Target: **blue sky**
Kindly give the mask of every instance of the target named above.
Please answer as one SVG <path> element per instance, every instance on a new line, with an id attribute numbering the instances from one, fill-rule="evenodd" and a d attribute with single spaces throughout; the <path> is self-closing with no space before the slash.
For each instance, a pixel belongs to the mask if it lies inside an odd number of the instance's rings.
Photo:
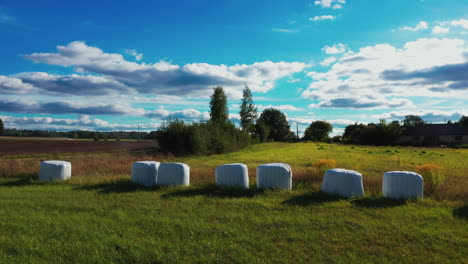
<path id="1" fill-rule="evenodd" d="M 171 116 L 193 121 L 208 118 L 208 100 L 213 86 L 223 85 L 228 95 L 231 119 L 238 119 L 241 90 L 246 83 L 251 88 L 259 110 L 269 107 L 277 108 L 286 113 L 292 125 L 298 123 L 301 131 L 313 120 L 329 120 L 335 127 L 334 134 L 341 134 L 345 125 L 356 122 L 375 122 L 380 118 L 399 119 L 408 114 L 417 114 L 431 122 L 454 120 L 468 113 L 468 3 L 463 0 L 417 0 L 367 1 L 361 0 L 215 1 L 32 1 L 0 1 L 0 30 L 2 37 L 0 44 L 0 117 L 8 127 L 51 129 L 132 130 L 139 126 L 152 131 L 166 118 Z"/>

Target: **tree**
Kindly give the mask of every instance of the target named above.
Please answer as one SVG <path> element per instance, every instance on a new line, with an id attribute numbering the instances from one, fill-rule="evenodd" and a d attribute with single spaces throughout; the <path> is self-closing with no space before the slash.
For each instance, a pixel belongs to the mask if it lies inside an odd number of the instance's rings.
<path id="1" fill-rule="evenodd" d="M 332 125 L 329 123 L 325 121 L 313 121 L 305 131 L 303 138 L 303 140 L 320 141 L 324 141 L 328 140 L 329 136 L 329 134 L 333 129 Z"/>
<path id="2" fill-rule="evenodd" d="M 0 118 L 0 135 L 4 133 L 4 125 L 2 120 Z"/>
<path id="3" fill-rule="evenodd" d="M 213 123 L 222 124 L 224 124 L 228 122 L 228 115 L 227 98 L 222 87 L 218 86 L 213 89 L 213 95 L 211 96 L 210 105 L 210 118 Z"/>
<path id="4" fill-rule="evenodd" d="M 463 116 L 459 119 L 458 123 L 462 126 L 468 126 L 468 116 Z"/>
<path id="5" fill-rule="evenodd" d="M 280 110 L 269 108 L 264 110 L 261 114 L 259 119 L 258 119 L 257 123 L 262 123 L 269 128 L 269 134 L 268 138 L 275 141 L 290 141 L 292 133 L 290 130 L 290 126 L 285 115 Z"/>
<path id="6" fill-rule="evenodd" d="M 243 92 L 242 104 L 240 109 L 241 127 L 243 130 L 248 132 L 252 134 L 255 130 L 255 122 L 257 118 L 257 109 L 254 104 L 252 97 L 251 91 L 248 86 L 245 86 L 245 88 Z"/>
<path id="7" fill-rule="evenodd" d="M 415 115 L 407 115 L 404 120 L 403 123 L 404 126 L 407 127 L 412 127 L 420 125 L 423 125 L 427 123 L 420 117 Z"/>

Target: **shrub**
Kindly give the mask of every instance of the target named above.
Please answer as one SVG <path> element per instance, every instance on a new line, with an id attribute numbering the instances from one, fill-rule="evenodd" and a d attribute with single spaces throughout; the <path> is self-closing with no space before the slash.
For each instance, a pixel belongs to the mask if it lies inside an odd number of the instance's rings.
<path id="1" fill-rule="evenodd" d="M 313 163 L 313 167 L 317 169 L 319 173 L 319 174 L 323 175 L 328 169 L 331 169 L 336 167 L 336 160 L 332 159 L 321 159 Z"/>
<path id="2" fill-rule="evenodd" d="M 420 165 L 416 166 L 416 171 L 422 175 L 423 176 L 427 192 L 430 193 L 434 192 L 438 187 L 439 186 L 444 182 L 445 178 L 443 174 L 443 168 L 439 166 L 431 164 L 422 164 L 424 165 Z"/>

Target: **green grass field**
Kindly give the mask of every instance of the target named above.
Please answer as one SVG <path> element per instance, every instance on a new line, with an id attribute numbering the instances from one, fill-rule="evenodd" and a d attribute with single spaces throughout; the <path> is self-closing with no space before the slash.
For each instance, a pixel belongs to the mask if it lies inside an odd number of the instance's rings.
<path id="1" fill-rule="evenodd" d="M 0 172 L 4 177 L 0 179 L 0 263 L 467 263 L 468 249 L 468 206 L 466 192 L 468 180 L 468 149 L 440 149 L 351 146 L 309 143 L 292 144 L 282 143 L 270 143 L 252 146 L 240 152 L 204 157 L 171 158 L 127 153 L 68 155 L 36 155 L 28 157 L 0 157 Z M 415 165 L 429 163 L 443 166 L 447 181 L 440 189 L 422 199 L 413 201 L 394 201 L 381 198 L 380 187 L 382 173 L 389 170 L 413 170 Z M 128 179 L 132 161 L 149 159 L 182 161 L 190 164 L 192 173 L 191 188 L 142 188 L 131 184 Z M 366 197 L 345 199 L 323 195 L 318 191 L 321 178 L 311 165 L 315 160 L 334 158 L 339 166 L 363 172 Z M 255 166 L 262 163 L 279 161 L 289 163 L 293 168 L 293 191 L 259 190 L 255 188 Z M 223 189 L 213 186 L 215 166 L 233 162 L 244 162 L 249 166 L 252 186 L 250 190 Z M 61 183 L 42 183 L 33 179 L 39 160 L 59 157 L 71 161 L 74 167 L 72 181 Z"/>

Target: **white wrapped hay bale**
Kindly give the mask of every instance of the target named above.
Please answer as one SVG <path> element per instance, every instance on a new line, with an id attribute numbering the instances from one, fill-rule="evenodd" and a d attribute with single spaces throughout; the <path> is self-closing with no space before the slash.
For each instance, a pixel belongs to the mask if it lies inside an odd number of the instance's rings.
<path id="1" fill-rule="evenodd" d="M 292 190 L 292 171 L 289 165 L 284 163 L 267 163 L 269 164 L 264 164 L 257 167 L 257 188 L 274 188 L 285 189 Z"/>
<path id="2" fill-rule="evenodd" d="M 52 160 L 48 160 L 50 161 L 42 161 L 40 165 L 39 176 L 39 180 L 53 181 L 54 180 L 67 180 L 71 178 L 71 163 L 66 161 Z"/>
<path id="3" fill-rule="evenodd" d="M 159 167 L 157 182 L 158 185 L 181 185 L 188 186 L 189 184 L 190 173 L 190 169 L 188 165 L 183 163 L 162 163 Z"/>
<path id="4" fill-rule="evenodd" d="M 131 181 L 137 184 L 138 184 L 149 187 L 156 185 L 156 182 L 158 174 L 158 169 L 160 164 L 159 162 L 151 161 L 138 161 L 133 163 L 131 175 Z"/>
<path id="5" fill-rule="evenodd" d="M 384 173 L 383 177 L 382 192 L 384 197 L 397 199 L 402 198 L 418 198 L 423 197 L 424 180 L 422 176 L 416 173 L 407 171 L 393 171 Z"/>
<path id="6" fill-rule="evenodd" d="M 217 167 L 215 171 L 216 185 L 228 186 L 239 187 L 247 189 L 249 186 L 248 170 L 246 165 L 241 163 L 235 163 L 231 164 L 227 164 L 223 165 Z"/>
<path id="7" fill-rule="evenodd" d="M 331 169 L 326 171 L 322 181 L 321 191 L 329 194 L 341 196 L 345 197 L 360 196 L 364 195 L 364 191 L 362 178 L 362 174 L 358 172 L 352 170 L 340 169 Z"/>

